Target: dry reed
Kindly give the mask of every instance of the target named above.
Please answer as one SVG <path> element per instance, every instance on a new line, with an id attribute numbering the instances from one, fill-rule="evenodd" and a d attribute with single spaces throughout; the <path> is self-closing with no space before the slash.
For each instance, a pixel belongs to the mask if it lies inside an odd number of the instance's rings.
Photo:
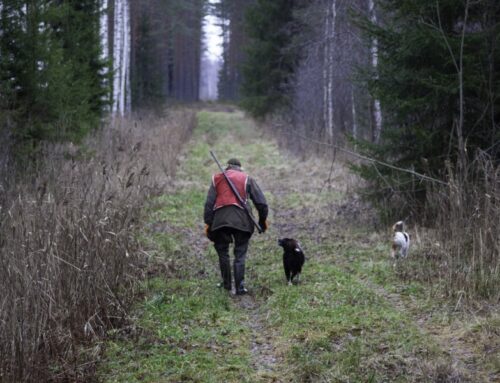
<path id="1" fill-rule="evenodd" d="M 433 226 L 422 239 L 422 246 L 415 256 L 417 261 L 402 271 L 407 275 L 412 275 L 432 281 L 439 280 L 443 291 L 448 295 L 464 301 L 468 300 L 485 299 L 498 302 L 500 298 L 500 224 L 500 166 L 484 153 L 479 153 L 463 172 L 448 166 L 448 186 L 436 186 L 428 193 L 426 211 L 432 218 Z"/>
<path id="2" fill-rule="evenodd" d="M 91 339 L 104 335 L 108 329 L 123 323 L 145 260 L 141 255 L 137 235 L 141 222 L 141 211 L 148 196 L 161 190 L 174 174 L 178 153 L 190 135 L 195 123 L 194 112 L 178 110 L 163 118 L 140 116 L 133 119 L 116 121 L 92 136 L 81 146 L 47 144 L 41 152 L 41 164 L 35 169 L 26 170 L 24 176 L 14 178 L 15 171 L 5 173 L 0 179 L 0 296 L 0 381 L 85 381 L 94 368 L 96 355 L 83 355 L 82 350 Z"/>

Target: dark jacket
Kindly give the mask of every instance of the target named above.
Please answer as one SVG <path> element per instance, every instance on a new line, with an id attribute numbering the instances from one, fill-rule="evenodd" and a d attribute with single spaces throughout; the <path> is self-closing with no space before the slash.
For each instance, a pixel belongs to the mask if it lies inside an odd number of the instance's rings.
<path id="1" fill-rule="evenodd" d="M 222 207 L 214 211 L 215 202 L 217 196 L 215 187 L 212 183 L 207 194 L 204 210 L 204 222 L 210 226 L 210 230 L 213 231 L 223 227 L 231 227 L 243 231 L 253 233 L 254 229 L 254 225 L 243 208 L 232 205 Z M 267 218 L 268 212 L 268 206 L 265 197 L 257 183 L 249 176 L 247 184 L 246 191 L 249 198 L 253 203 L 257 210 L 261 227 Z M 231 166 L 231 169 L 241 170 L 239 167 Z M 250 203 L 246 205 L 250 208 Z"/>

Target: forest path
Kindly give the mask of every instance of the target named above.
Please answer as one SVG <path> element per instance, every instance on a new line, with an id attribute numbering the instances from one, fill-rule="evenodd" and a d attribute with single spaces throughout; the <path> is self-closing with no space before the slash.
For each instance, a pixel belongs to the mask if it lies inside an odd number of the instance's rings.
<path id="1" fill-rule="evenodd" d="M 120 334 L 106 344 L 106 356 L 99 373 L 101 381 L 118 382 L 392 382 L 433 382 L 488 381 L 478 377 L 475 381 L 462 373 L 439 339 L 424 327 L 418 316 L 402 303 L 405 299 L 423 300 L 420 287 L 403 283 L 395 277 L 391 262 L 387 258 L 387 242 L 370 228 L 370 212 L 352 192 L 353 178 L 345 167 L 313 158 L 300 159 L 280 150 L 275 140 L 268 137 L 240 112 L 219 112 L 201 111 L 198 115 L 198 127 L 179 161 L 180 165 L 173 187 L 155 201 L 148 213 L 150 217 L 144 236 L 151 244 L 153 272 L 143 285 L 144 301 L 136 307 L 133 336 Z M 246 171 L 255 178 L 265 193 L 270 207 L 270 229 L 265 234 L 253 236 L 248 254 L 246 280 L 250 294 L 240 298 L 215 287 L 220 278 L 217 257 L 212 245 L 203 237 L 202 210 L 211 175 L 218 170 L 208 154 L 213 148 L 222 162 L 234 156 L 240 159 Z M 292 237 L 299 239 L 307 257 L 301 285 L 286 286 L 277 238 Z"/>

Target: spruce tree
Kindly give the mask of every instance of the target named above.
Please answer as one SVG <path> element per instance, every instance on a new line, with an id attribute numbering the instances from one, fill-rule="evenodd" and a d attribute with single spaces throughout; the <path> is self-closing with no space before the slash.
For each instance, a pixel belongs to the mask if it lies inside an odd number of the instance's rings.
<path id="1" fill-rule="evenodd" d="M 91 127 L 97 126 L 109 91 L 104 85 L 102 68 L 105 64 L 100 58 L 99 23 L 99 5 L 97 0 L 67 0 L 56 2 L 45 0 L 14 0 L 4 3 L 1 11 L 0 58 L 0 88 L 2 92 L 1 106 L 3 114 L 9 116 L 9 129 L 21 151 L 32 151 L 40 140 L 80 140 Z"/>
<path id="2" fill-rule="evenodd" d="M 377 73 L 364 72 L 368 87 L 373 95 L 381 100 L 384 117 L 384 127 L 380 146 L 365 144 L 369 153 L 378 159 L 401 167 L 441 178 L 445 177 L 447 163 L 456 164 L 461 155 L 473 156 L 478 149 L 484 150 L 500 160 L 499 133 L 498 127 L 500 100 L 497 96 L 500 90 L 499 43 L 500 4 L 493 0 L 476 2 L 445 0 L 438 2 L 431 0 L 380 0 L 378 4 L 385 20 L 382 25 L 374 25 L 367 21 L 361 23 L 369 39 L 376 37 L 379 43 L 379 64 Z M 400 215 L 418 211 L 424 201 L 429 184 L 411 175 L 380 166 L 360 166 L 359 171 L 373 184 L 369 192 L 375 201 L 391 202 L 383 205 L 395 207 Z"/>
<path id="3" fill-rule="evenodd" d="M 248 45 L 246 62 L 243 67 L 242 106 L 255 116 L 262 116 L 281 106 L 286 105 L 288 100 L 288 85 L 292 76 L 297 56 L 291 45 L 293 34 L 293 13 L 296 1 L 292 0 L 258 0 L 254 6 L 250 7 L 247 13 L 247 27 L 250 40 Z"/>
<path id="4" fill-rule="evenodd" d="M 64 61 L 69 68 L 69 87 L 66 97 L 66 104 L 63 118 L 68 118 L 71 126 L 67 134 L 63 134 L 63 138 L 79 139 L 93 127 L 97 126 L 104 106 L 109 89 L 103 86 L 103 68 L 106 64 L 100 59 L 99 16 L 99 0 L 65 0 L 64 4 L 56 9 L 59 17 L 57 22 L 60 29 L 57 38 L 62 46 L 63 50 Z"/>

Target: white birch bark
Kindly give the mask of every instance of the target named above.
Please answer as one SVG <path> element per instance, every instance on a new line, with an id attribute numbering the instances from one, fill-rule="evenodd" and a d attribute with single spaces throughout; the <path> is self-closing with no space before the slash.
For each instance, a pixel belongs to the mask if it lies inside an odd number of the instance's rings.
<path id="1" fill-rule="evenodd" d="M 109 58 L 109 27 L 108 4 L 108 0 L 100 0 L 100 33 L 101 55 L 101 59 L 106 63 Z M 102 68 L 101 73 L 106 79 L 104 85 L 106 86 L 110 85 L 108 83 L 107 76 L 109 69 L 107 65 Z M 106 102 L 111 98 L 111 94 L 107 94 L 102 97 Z M 108 109 L 108 106 L 105 106 L 106 110 Z"/>
<path id="2" fill-rule="evenodd" d="M 333 73 L 334 53 L 335 30 L 336 22 L 336 0 L 332 0 L 330 15 L 330 32 L 328 38 L 329 51 L 328 54 L 328 84 L 327 88 L 328 96 L 328 119 L 327 130 L 329 138 L 332 139 L 333 137 L 333 79 L 334 71 Z"/>
<path id="3" fill-rule="evenodd" d="M 329 53 L 329 38 L 330 30 L 329 26 L 330 20 L 329 14 L 331 9 L 328 6 L 325 19 L 324 39 L 323 60 L 323 118 L 325 129 L 328 123 L 328 65 Z"/>
<path id="4" fill-rule="evenodd" d="M 119 110 L 120 99 L 121 81 L 120 71 L 122 66 L 121 60 L 122 54 L 121 52 L 122 48 L 122 27 L 123 17 L 122 12 L 123 10 L 122 5 L 124 0 L 115 0 L 114 7 L 114 27 L 113 52 L 113 67 L 114 71 L 113 80 L 113 103 L 112 112 L 114 116 Z"/>
<path id="5" fill-rule="evenodd" d="M 466 157 L 465 144 L 463 135 L 464 119 L 464 110 L 465 106 L 464 99 L 464 81 L 463 76 L 464 66 L 463 62 L 464 52 L 463 54 L 464 48 L 465 34 L 466 30 L 469 11 L 469 0 L 467 0 L 465 6 L 465 10 L 463 26 L 460 46 L 459 67 L 458 75 L 459 83 L 459 100 L 460 104 L 459 117 L 459 122 L 457 126 L 457 134 L 460 166 L 464 176 L 465 176 L 465 167 Z"/>
<path id="6" fill-rule="evenodd" d="M 26 3 L 23 3 L 22 7 L 21 8 L 21 13 L 19 13 L 18 12 L 17 17 L 19 17 L 21 26 L 23 32 L 26 32 L 28 27 L 27 23 L 28 23 L 27 19 L 28 7 Z"/>
<path id="7" fill-rule="evenodd" d="M 129 110 L 130 102 L 130 90 L 129 75 L 130 53 L 130 17 L 128 0 L 115 0 L 114 29 L 113 54 L 113 66 L 114 70 L 113 89 L 113 106 L 112 111 L 114 115 L 118 114 L 123 116 Z"/>
<path id="8" fill-rule="evenodd" d="M 131 95 L 130 72 L 131 46 L 130 9 L 129 0 L 124 1 L 124 22 L 125 26 L 124 31 L 125 38 L 124 51 L 124 56 L 123 58 L 125 70 L 124 71 L 124 80 L 125 85 L 124 89 L 125 97 L 124 112 L 129 112 L 131 109 Z"/>
<path id="9" fill-rule="evenodd" d="M 101 52 L 101 57 L 103 60 L 107 60 L 109 56 L 108 37 L 108 16 L 107 12 L 108 4 L 108 0 L 100 0 L 100 30 Z M 106 73 L 108 71 L 105 69 Z"/>
<path id="10" fill-rule="evenodd" d="M 375 144 L 379 142 L 382 129 L 382 115 L 380 101 L 374 97 L 373 102 L 373 112 L 374 132 L 373 136 Z M 378 39 L 374 37 L 371 43 L 371 61 L 372 67 L 375 73 L 376 78 L 378 78 Z M 371 22 L 375 24 L 377 23 L 374 0 L 368 0 L 368 4 L 369 8 Z"/>
<path id="11" fill-rule="evenodd" d="M 332 140 L 333 136 L 333 73 L 334 50 L 333 48 L 335 35 L 336 9 L 336 0 L 332 0 L 331 4 L 327 4 L 327 8 L 325 20 L 325 29 L 324 38 L 325 42 L 323 56 L 324 54 L 323 63 L 323 117 L 327 134 L 329 140 Z"/>
<path id="12" fill-rule="evenodd" d="M 354 139 L 357 139 L 358 137 L 357 116 L 355 103 L 354 90 L 353 86 L 351 86 L 351 94 L 352 114 L 352 135 Z"/>

